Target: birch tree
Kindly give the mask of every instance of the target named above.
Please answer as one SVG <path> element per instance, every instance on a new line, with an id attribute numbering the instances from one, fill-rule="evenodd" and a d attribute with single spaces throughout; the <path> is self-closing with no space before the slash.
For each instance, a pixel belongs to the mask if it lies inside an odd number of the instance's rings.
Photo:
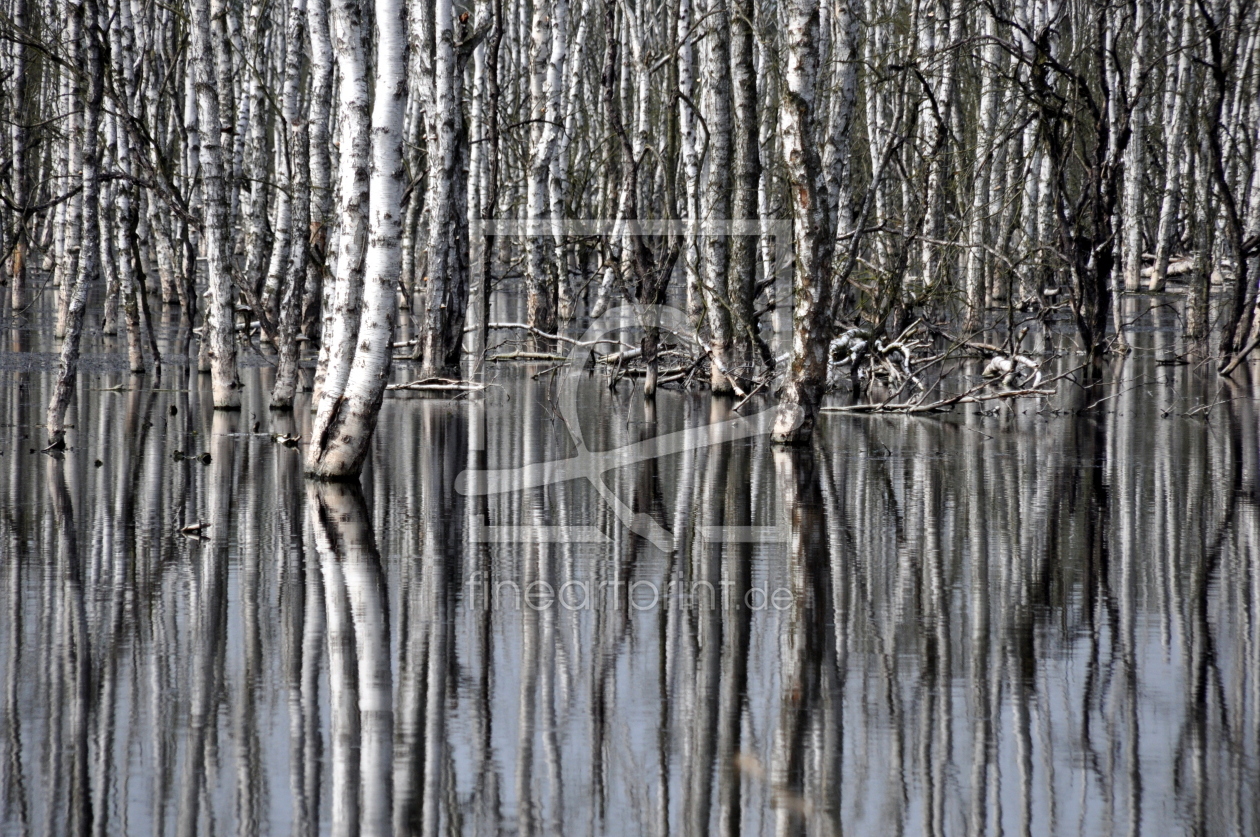
<path id="1" fill-rule="evenodd" d="M 307 472 L 324 479 L 356 478 L 361 471 L 380 410 L 392 358 L 392 340 L 397 301 L 397 281 L 401 264 L 402 135 L 405 98 L 406 9 L 401 0 L 374 0 L 374 13 L 378 35 L 374 99 L 371 119 L 369 204 L 348 207 L 342 217 L 345 224 L 349 212 L 366 210 L 367 245 L 361 279 L 352 273 L 359 265 L 350 260 L 345 271 L 338 264 L 338 281 L 363 283 L 363 308 L 354 344 L 339 348 L 351 361 L 343 387 L 330 386 L 331 374 L 326 378 L 307 453 Z M 368 131 L 362 117 L 366 111 L 366 75 L 360 71 L 361 84 L 343 84 L 342 108 L 357 113 L 347 118 L 343 137 L 351 142 L 348 150 L 344 141 L 342 153 L 347 159 L 352 183 L 367 164 L 366 154 L 354 160 L 353 141 Z M 339 57 L 361 60 L 362 0 L 336 0 L 333 10 Z"/>
<path id="2" fill-rule="evenodd" d="M 198 157 L 200 167 L 206 264 L 210 301 L 202 327 L 201 343 L 207 347 L 211 366 L 214 405 L 216 409 L 238 409 L 240 405 L 240 382 L 237 371 L 234 312 L 230 260 L 231 256 L 227 198 L 220 129 L 219 81 L 211 33 L 211 5 L 222 0 L 191 0 L 191 51 L 198 123 L 201 128 Z"/>
<path id="3" fill-rule="evenodd" d="M 819 6 L 817 0 L 789 0 L 786 9 L 785 37 L 787 50 L 781 108 L 781 132 L 792 197 L 795 256 L 793 283 L 794 297 L 793 308 L 792 353 L 771 437 L 778 443 L 797 444 L 810 441 L 826 378 L 830 335 L 826 332 L 832 292 L 830 266 L 834 240 L 825 207 L 825 184 L 815 141 L 815 110 L 818 63 Z"/>
<path id="4" fill-rule="evenodd" d="M 97 136 L 104 94 L 104 70 L 102 42 L 96 0 L 78 0 L 69 7 L 76 28 L 87 33 L 84 41 L 86 86 L 83 108 L 84 141 L 81 151 L 82 168 L 83 246 L 73 281 L 67 276 L 65 328 L 54 390 L 47 408 L 45 421 L 49 447 L 60 450 L 65 447 L 65 415 L 72 396 L 77 374 L 88 285 L 99 277 L 99 200 L 100 150 Z"/>
<path id="5" fill-rule="evenodd" d="M 430 132 L 430 164 L 428 270 L 424 286 L 424 311 L 416 354 L 422 361 L 422 377 L 431 377 L 450 371 L 457 365 L 462 342 L 468 290 L 467 185 L 462 173 L 467 147 L 461 108 L 462 66 L 471 44 L 458 42 L 460 23 L 456 17 L 452 0 L 437 0 L 434 10 L 435 55 L 433 65 L 434 112 Z"/>

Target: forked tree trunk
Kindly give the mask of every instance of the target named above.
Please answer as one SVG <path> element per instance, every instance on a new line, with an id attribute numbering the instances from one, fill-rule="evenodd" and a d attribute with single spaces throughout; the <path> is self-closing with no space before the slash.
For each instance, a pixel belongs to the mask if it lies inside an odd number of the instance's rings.
<path id="1" fill-rule="evenodd" d="M 789 0 L 785 35 L 788 49 L 781 109 L 781 131 L 793 205 L 795 245 L 793 335 L 792 354 L 772 433 L 773 442 L 789 444 L 808 443 L 811 438 L 826 379 L 829 339 L 828 325 L 831 303 L 831 258 L 834 244 L 825 203 L 825 186 L 814 131 L 818 51 L 819 13 L 818 0 Z"/>
<path id="2" fill-rule="evenodd" d="M 363 466 L 382 402 L 392 357 L 392 342 L 397 300 L 396 284 L 401 264 L 401 200 L 403 187 L 402 140 L 405 93 L 406 12 L 402 0 L 376 0 L 374 8 L 378 37 L 374 102 L 371 121 L 371 174 L 367 232 L 368 239 L 363 278 L 363 311 L 353 350 L 353 362 L 343 392 L 337 393 L 326 383 L 316 417 L 307 457 L 307 472 L 313 476 L 329 479 L 357 478 Z M 347 41 L 360 42 L 362 11 L 358 0 L 338 0 L 334 8 L 340 36 Z M 339 279 L 358 279 L 339 268 Z"/>
<path id="3" fill-rule="evenodd" d="M 325 325 L 312 405 L 318 416 L 324 407 L 326 394 L 330 404 L 339 402 L 344 392 L 354 357 L 355 343 L 359 328 L 362 291 L 362 275 L 368 232 L 370 129 L 366 63 L 362 33 L 362 3 L 358 0 L 332 0 L 331 30 L 339 77 L 337 135 L 339 155 L 336 216 L 338 220 L 337 253 L 330 305 L 325 314 Z"/>

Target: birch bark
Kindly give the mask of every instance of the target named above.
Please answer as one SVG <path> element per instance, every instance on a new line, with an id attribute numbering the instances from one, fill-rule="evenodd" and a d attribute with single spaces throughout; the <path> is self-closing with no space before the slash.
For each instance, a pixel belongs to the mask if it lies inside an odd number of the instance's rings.
<path id="1" fill-rule="evenodd" d="M 706 82 L 702 99 L 702 109 L 707 130 L 708 144 L 701 201 L 701 216 L 711 227 L 701 239 L 703 292 L 712 358 L 710 384 L 714 394 L 731 394 L 737 385 L 722 370 L 732 371 L 736 368 L 734 351 L 732 305 L 728 287 L 728 271 L 730 267 L 730 239 L 716 226 L 731 218 L 732 123 L 731 118 L 731 20 L 727 0 L 711 0 L 706 35 L 701 44 L 700 72 Z"/>
<path id="2" fill-rule="evenodd" d="M 1176 75 L 1172 92 L 1173 102 L 1167 138 L 1165 162 L 1165 181 L 1160 207 L 1156 237 L 1155 259 L 1148 287 L 1150 291 L 1161 292 L 1165 289 L 1168 267 L 1171 253 L 1173 229 L 1181 196 L 1183 166 L 1182 161 L 1185 152 L 1187 125 L 1189 118 L 1189 91 L 1193 74 L 1191 45 L 1194 36 L 1193 9 L 1194 0 L 1186 0 L 1183 4 Z"/>
<path id="3" fill-rule="evenodd" d="M 431 190 L 428 199 L 430 207 L 429 269 L 424 294 L 425 305 L 417 353 L 422 359 L 421 377 L 438 376 L 458 366 L 467 302 L 468 264 L 466 194 L 463 167 L 467 147 L 460 102 L 462 71 L 456 44 L 456 21 L 452 0 L 437 0 L 434 11 L 435 42 L 434 77 L 434 136 L 430 159 Z"/>
<path id="4" fill-rule="evenodd" d="M 99 272 L 99 193 L 100 154 L 98 133 L 104 89 L 103 80 L 104 69 L 96 0 L 79 0 L 70 4 L 70 13 L 86 36 L 83 43 L 87 82 L 82 110 L 83 118 L 82 173 L 83 245 L 76 275 L 66 290 L 66 311 L 64 341 L 61 348 L 57 378 L 47 409 L 45 421 L 50 448 L 64 448 L 65 418 L 76 379 L 88 284 L 97 279 Z"/>
<path id="5" fill-rule="evenodd" d="M 401 266 L 401 201 L 403 185 L 402 138 L 405 98 L 406 10 L 401 0 L 375 0 L 374 8 L 377 31 L 376 72 L 371 125 L 371 175 L 368 211 L 368 242 L 363 272 L 363 311 L 353 351 L 353 361 L 343 392 L 337 393 L 327 385 L 320 402 L 307 455 L 307 472 L 314 476 L 329 479 L 357 478 L 361 471 L 380 410 L 392 358 L 392 341 L 397 299 L 396 287 Z M 359 0 L 339 0 L 333 8 L 348 40 L 359 41 L 363 17 Z"/>
<path id="6" fill-rule="evenodd" d="M 793 206 L 796 256 L 794 271 L 794 309 L 792 355 L 772 433 L 773 442 L 800 445 L 810 440 L 825 384 L 829 341 L 827 326 L 832 292 L 830 266 L 834 240 L 827 215 L 823 177 L 814 134 L 818 52 L 819 13 L 818 0 L 788 0 L 786 18 L 787 57 L 781 113 L 781 128 Z"/>
<path id="7" fill-rule="evenodd" d="M 339 78 L 337 128 L 339 147 L 336 216 L 338 220 L 337 253 L 331 300 L 325 315 L 325 326 L 313 401 L 317 416 L 325 409 L 325 397 L 330 408 L 342 398 L 354 356 L 355 342 L 359 327 L 362 290 L 361 274 L 365 256 L 369 191 L 370 129 L 368 104 L 367 73 L 362 30 L 363 9 L 360 0 L 332 0 L 331 31 Z M 308 454 L 308 471 L 312 463 Z"/>
<path id="8" fill-rule="evenodd" d="M 1131 291 L 1140 287 L 1143 244 L 1143 188 L 1146 147 L 1145 139 L 1146 115 L 1149 97 L 1144 89 L 1148 60 L 1149 0 L 1135 0 L 1133 25 L 1136 31 L 1127 84 L 1129 93 L 1131 137 L 1125 152 L 1124 191 L 1121 225 L 1123 236 L 1123 246 L 1121 250 L 1124 287 Z"/>
<path id="9" fill-rule="evenodd" d="M 286 41 L 288 45 L 282 107 L 284 125 L 287 130 L 289 175 L 287 200 L 289 204 L 288 257 L 283 267 L 285 276 L 280 304 L 277 334 L 278 361 L 270 405 L 272 409 L 292 409 L 297 383 L 299 347 L 297 340 L 302 304 L 307 278 L 307 245 L 310 213 L 308 152 L 309 148 L 308 124 L 302 104 L 301 82 L 306 39 L 307 0 L 293 0 L 289 10 Z"/>
<path id="10" fill-rule="evenodd" d="M 207 344 L 211 368 L 214 408 L 219 409 L 240 409 L 240 385 L 237 372 L 230 256 L 230 234 L 228 229 L 226 185 L 222 157 L 219 102 L 214 45 L 211 39 L 211 0 L 192 0 L 191 41 L 192 51 L 191 62 L 196 94 L 198 123 L 204 130 L 200 138 L 199 156 L 202 174 L 203 230 L 210 302 L 203 325 L 202 341 Z"/>

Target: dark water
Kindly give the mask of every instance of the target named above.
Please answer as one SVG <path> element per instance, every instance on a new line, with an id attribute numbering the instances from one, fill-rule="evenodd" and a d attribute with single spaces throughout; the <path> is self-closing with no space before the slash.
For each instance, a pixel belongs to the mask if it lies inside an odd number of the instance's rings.
<path id="1" fill-rule="evenodd" d="M 303 433 L 310 413 L 270 414 L 264 405 L 271 369 L 248 367 L 245 410 L 214 414 L 206 380 L 171 366 L 157 389 L 108 390 L 132 381 L 100 342 L 79 387 L 71 450 L 60 460 L 38 453 L 51 347 L 43 336 L 11 327 L 0 363 L 0 832 L 7 834 L 765 834 L 1260 834 L 1260 473 L 1257 401 L 1246 384 L 1229 389 L 1190 367 L 1154 364 L 1174 349 L 1170 332 L 1137 333 L 1138 352 L 1091 386 L 1064 385 L 1061 397 L 934 418 L 825 417 L 812 451 L 773 450 L 765 437 L 710 429 L 731 407 L 697 393 L 663 392 L 652 412 L 627 382 L 613 393 L 599 377 L 582 382 L 577 401 L 586 445 L 595 452 L 664 437 L 673 453 L 616 460 L 604 495 L 585 479 L 467 497 L 455 489 L 487 485 L 460 472 L 563 460 L 577 449 L 559 414 L 557 382 L 502 367 L 484 401 L 388 398 L 361 490 L 304 484 L 299 451 L 275 443 L 269 433 Z M 179 529 L 209 522 L 201 540 Z"/>

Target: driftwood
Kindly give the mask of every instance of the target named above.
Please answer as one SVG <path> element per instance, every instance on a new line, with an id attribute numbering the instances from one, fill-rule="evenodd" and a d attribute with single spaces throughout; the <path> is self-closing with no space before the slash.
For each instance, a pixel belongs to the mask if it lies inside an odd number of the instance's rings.
<path id="1" fill-rule="evenodd" d="M 468 381 L 439 378 L 428 378 L 405 383 L 388 385 L 386 391 L 428 391 L 441 392 L 446 391 L 461 392 L 480 391 L 486 388 L 484 384 Z"/>

